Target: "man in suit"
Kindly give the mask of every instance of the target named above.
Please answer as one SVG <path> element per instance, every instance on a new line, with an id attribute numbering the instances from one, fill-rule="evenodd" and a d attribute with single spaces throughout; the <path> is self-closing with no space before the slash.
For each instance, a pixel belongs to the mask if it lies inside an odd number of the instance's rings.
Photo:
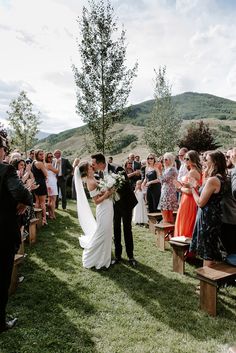
<path id="1" fill-rule="evenodd" d="M 134 258 L 133 252 L 134 246 L 133 246 L 132 223 L 132 211 L 136 204 L 137 204 L 137 200 L 134 193 L 131 188 L 126 174 L 124 170 L 121 166 L 116 166 L 106 163 L 104 155 L 101 153 L 96 153 L 91 156 L 93 169 L 97 172 L 100 171 L 104 175 L 110 173 L 110 172 L 117 173 L 120 171 L 124 174 L 126 180 L 124 184 L 118 191 L 120 199 L 114 203 L 114 234 L 115 254 L 115 258 L 112 262 L 112 264 L 119 263 L 121 260 L 122 251 L 121 236 L 121 220 L 123 224 L 123 229 L 126 251 L 129 261 L 130 265 L 135 267 L 138 264 Z"/>
<path id="2" fill-rule="evenodd" d="M 59 150 L 55 150 L 54 153 L 55 161 L 54 159 L 53 166 L 60 171 L 59 172 L 57 176 L 58 195 L 56 201 L 56 208 L 58 208 L 59 202 L 59 191 L 61 192 L 62 206 L 63 210 L 66 210 L 67 203 L 66 194 L 66 189 L 67 177 L 72 173 L 73 169 L 73 168 L 68 159 L 62 157 L 62 152 Z"/>
<path id="3" fill-rule="evenodd" d="M 128 161 L 132 163 L 132 168 L 134 172 L 131 174 L 133 174 L 129 179 L 130 182 L 133 189 L 135 189 L 135 187 L 137 180 L 141 180 L 141 162 L 135 158 L 140 156 L 135 156 L 135 154 L 134 153 L 130 153 L 128 157 Z"/>
<path id="4" fill-rule="evenodd" d="M 0 135 L 0 227 L 1 231 L 0 254 L 0 333 L 11 328 L 15 325 L 17 318 L 9 321 L 6 320 L 6 307 L 8 299 L 8 292 L 11 280 L 12 271 L 14 262 L 14 257 L 19 247 L 21 240 L 19 223 L 18 222 L 18 216 L 24 213 L 27 205 L 32 206 L 32 194 L 26 189 L 21 181 L 17 176 L 15 168 L 11 165 L 3 163 L 3 162 L 7 148 L 7 141 Z"/>

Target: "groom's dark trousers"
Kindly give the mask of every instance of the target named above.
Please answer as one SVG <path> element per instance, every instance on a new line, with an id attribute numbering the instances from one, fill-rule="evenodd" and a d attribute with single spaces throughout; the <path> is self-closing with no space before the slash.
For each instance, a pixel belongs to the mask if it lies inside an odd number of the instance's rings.
<path id="1" fill-rule="evenodd" d="M 133 252 L 134 244 L 133 246 L 132 223 L 132 211 L 135 206 L 138 202 L 128 180 L 127 176 L 124 171 L 123 167 L 115 167 L 112 165 L 108 164 L 108 171 L 111 171 L 117 174 L 120 170 L 126 176 L 126 181 L 119 191 L 118 191 L 120 196 L 120 200 L 115 202 L 114 207 L 114 235 L 115 253 L 115 257 L 119 260 L 122 254 L 121 231 L 121 220 L 123 224 L 123 231 L 125 243 L 126 251 L 128 258 L 131 259 L 133 258 Z"/>

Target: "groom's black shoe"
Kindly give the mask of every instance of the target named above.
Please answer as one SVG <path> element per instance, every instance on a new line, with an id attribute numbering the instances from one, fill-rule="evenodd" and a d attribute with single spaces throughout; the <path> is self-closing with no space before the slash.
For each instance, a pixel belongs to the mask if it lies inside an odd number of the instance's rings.
<path id="1" fill-rule="evenodd" d="M 119 264 L 121 262 L 121 258 L 113 258 L 115 259 L 111 260 L 111 265 Z"/>
<path id="2" fill-rule="evenodd" d="M 137 267 L 137 261 L 133 258 L 132 258 L 128 260 L 129 264 L 133 267 Z"/>

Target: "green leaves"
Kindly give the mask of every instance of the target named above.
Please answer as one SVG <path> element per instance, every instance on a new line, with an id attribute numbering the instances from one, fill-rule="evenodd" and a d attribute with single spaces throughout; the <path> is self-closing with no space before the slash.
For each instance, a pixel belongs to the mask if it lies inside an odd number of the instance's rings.
<path id="1" fill-rule="evenodd" d="M 10 109 L 11 110 L 7 111 L 8 116 L 9 124 L 12 129 L 12 144 L 16 147 L 20 148 L 20 150 L 24 151 L 26 157 L 27 155 L 27 150 L 33 145 L 35 141 L 35 137 L 39 130 L 38 129 L 39 123 L 40 125 L 39 113 L 33 113 L 33 105 L 27 96 L 25 91 L 21 91 L 18 97 L 12 100 L 10 104 Z"/>
<path id="2" fill-rule="evenodd" d="M 126 50 L 125 39 L 125 31 L 122 30 L 120 36 L 117 35 L 118 29 L 114 17 L 114 11 L 109 0 L 105 1 L 102 0 L 96 1 L 89 1 L 90 9 L 84 7 L 82 17 L 79 21 L 81 39 L 78 43 L 78 48 L 81 60 L 81 66 L 80 71 L 74 64 L 72 67 L 77 88 L 77 112 L 88 125 L 93 137 L 92 141 L 96 149 L 100 150 L 104 153 L 110 144 L 111 140 L 107 133 L 116 121 L 120 120 L 132 86 L 133 79 L 136 75 L 137 67 L 137 62 L 132 69 L 128 69 L 125 65 Z"/>

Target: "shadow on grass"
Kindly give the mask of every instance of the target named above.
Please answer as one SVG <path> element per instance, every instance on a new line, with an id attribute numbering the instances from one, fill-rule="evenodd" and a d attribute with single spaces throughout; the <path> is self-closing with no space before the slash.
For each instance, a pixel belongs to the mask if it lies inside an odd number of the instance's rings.
<path id="1" fill-rule="evenodd" d="M 232 322 L 235 322 L 236 316 L 231 310 L 220 301 L 219 306 L 219 316 L 223 316 L 227 321 L 227 325 L 222 325 L 222 321 L 213 318 L 204 313 L 199 311 L 199 298 L 195 293 L 194 285 L 187 283 L 183 283 L 182 279 L 173 278 L 173 273 L 170 273 L 170 279 L 162 275 L 146 265 L 139 263 L 137 269 L 133 269 L 125 262 L 105 272 L 100 272 L 101 276 L 107 277 L 116 282 L 121 289 L 125 292 L 136 302 L 157 320 L 164 323 L 174 330 L 183 333 L 185 332 L 200 340 L 206 340 L 206 325 L 210 325 L 211 329 L 207 333 L 207 339 L 219 337 L 225 335 L 226 326 L 232 330 Z"/>
<path id="2" fill-rule="evenodd" d="M 62 215 L 57 214 L 57 219 L 54 221 L 50 221 L 47 227 L 42 229 L 38 235 L 38 242 L 30 251 L 37 254 L 41 258 L 52 268 L 59 269 L 63 271 L 67 271 L 73 273 L 78 270 L 78 262 L 82 260 L 78 257 L 82 254 L 82 250 L 80 247 L 78 238 L 81 233 L 77 219 L 71 218 L 67 213 Z"/>
<path id="3" fill-rule="evenodd" d="M 97 352 L 87 324 L 86 327 L 80 317 L 94 314 L 95 310 L 94 306 L 88 303 L 86 299 L 86 290 L 78 284 L 71 289 L 66 282 L 59 279 L 49 270 L 45 270 L 44 265 L 40 265 L 28 258 L 24 268 L 25 280 L 18 289 L 16 294 L 10 299 L 11 303 L 11 311 L 19 317 L 19 322 L 15 329 L 1 335 L 1 353 L 5 353 L 22 352 L 26 353 L 42 352 L 53 353 L 66 352 L 93 353 Z"/>

